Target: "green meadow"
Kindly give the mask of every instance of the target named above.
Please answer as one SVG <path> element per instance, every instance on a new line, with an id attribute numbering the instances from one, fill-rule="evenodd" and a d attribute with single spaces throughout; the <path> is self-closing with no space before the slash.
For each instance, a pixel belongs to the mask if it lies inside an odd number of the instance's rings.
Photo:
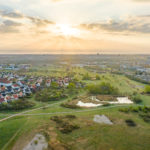
<path id="1" fill-rule="evenodd" d="M 150 123 L 144 121 L 137 113 L 133 112 L 126 113 L 118 111 L 121 108 L 128 108 L 130 105 L 112 105 L 105 107 L 103 106 L 95 108 L 80 108 L 74 109 L 62 107 L 60 104 L 69 100 L 72 100 L 75 96 L 86 95 L 87 93 L 86 89 L 82 89 L 77 95 L 73 95 L 68 98 L 57 101 L 47 102 L 39 102 L 35 100 L 34 95 L 29 101 L 34 101 L 36 105 L 33 108 L 25 110 L 17 111 L 0 112 L 0 119 L 2 119 L 13 114 L 17 114 L 23 112 L 25 112 L 19 116 L 16 116 L 0 122 L 0 150 L 21 150 L 33 137 L 36 133 L 43 132 L 47 132 L 49 127 L 54 126 L 53 132 L 57 133 L 57 140 L 66 145 L 68 149 L 73 150 L 128 150 L 150 150 L 150 143 L 149 145 L 150 138 Z M 140 93 L 142 101 L 140 104 L 132 104 L 133 107 L 137 107 L 139 105 L 144 106 L 150 106 L 150 95 L 141 94 L 144 90 L 145 85 L 139 82 L 133 81 L 122 75 L 117 75 L 108 73 L 104 74 L 99 74 L 100 80 L 93 79 L 96 75 L 96 74 L 83 69 L 77 68 L 71 71 L 75 72 L 75 77 L 79 80 L 81 80 L 84 74 L 88 73 L 92 80 L 83 80 L 84 83 L 89 84 L 98 84 L 102 82 L 108 82 L 112 85 L 118 88 L 121 93 L 125 96 L 131 96 L 134 92 Z M 64 116 L 68 114 L 74 115 L 76 116 L 75 123 L 79 125 L 80 128 L 68 134 L 64 134 L 59 131 L 56 124 L 49 118 L 56 115 L 60 116 Z M 105 114 L 114 124 L 112 125 L 100 124 L 93 122 L 93 117 L 98 114 L 99 115 Z M 128 126 L 125 122 L 126 119 L 132 119 L 136 124 L 135 128 Z M 47 75 L 52 69 L 47 70 L 47 72 L 35 71 L 34 70 L 33 74 L 40 75 Z M 60 69 L 51 76 L 56 75 L 59 76 L 65 70 Z M 40 107 L 42 109 L 35 109 Z M 63 75 L 66 76 L 65 72 Z M 33 109 L 36 110 L 29 111 Z M 51 135 L 48 136 L 51 138 Z"/>

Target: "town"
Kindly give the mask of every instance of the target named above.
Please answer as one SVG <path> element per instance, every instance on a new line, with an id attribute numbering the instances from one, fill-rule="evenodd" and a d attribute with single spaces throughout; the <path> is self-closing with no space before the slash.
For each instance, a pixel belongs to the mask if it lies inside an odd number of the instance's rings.
<path id="1" fill-rule="evenodd" d="M 17 100 L 20 98 L 22 98 L 30 95 L 35 92 L 45 88 L 51 86 L 51 82 L 55 82 L 57 83 L 59 87 L 66 87 L 68 86 L 70 81 L 71 81 L 71 78 L 67 77 L 63 78 L 57 78 L 57 79 L 53 77 L 52 78 L 36 77 L 33 76 L 29 77 L 26 75 L 18 75 L 13 73 L 7 72 L 1 72 L 0 77 L 0 103 L 6 102 L 8 103 L 11 101 Z"/>

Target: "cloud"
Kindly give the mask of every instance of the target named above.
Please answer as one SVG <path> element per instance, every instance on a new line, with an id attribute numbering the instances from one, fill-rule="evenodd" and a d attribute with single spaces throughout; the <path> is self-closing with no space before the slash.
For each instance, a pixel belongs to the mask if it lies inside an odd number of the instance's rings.
<path id="1" fill-rule="evenodd" d="M 6 26 L 21 26 L 23 24 L 9 20 L 6 20 L 2 23 Z"/>
<path id="2" fill-rule="evenodd" d="M 32 23 L 40 27 L 43 26 L 48 26 L 46 25 L 54 24 L 54 22 L 44 19 L 42 19 L 34 17 L 28 17 L 30 16 L 26 17 L 33 22 Z"/>
<path id="3" fill-rule="evenodd" d="M 0 33 L 16 33 L 20 31 L 16 28 L 19 26 L 22 26 L 22 24 L 20 23 L 9 20 L 7 20 L 3 21 L 0 25 Z"/>
<path id="4" fill-rule="evenodd" d="M 132 1 L 139 2 L 150 2 L 150 0 L 134 0 Z"/>
<path id="5" fill-rule="evenodd" d="M 37 18 L 39 17 L 30 16 L 26 15 L 14 10 L 6 9 L 8 10 L 0 10 L 0 18 L 1 16 L 0 25 L 0 33 L 13 33 L 24 32 L 32 34 L 36 33 L 41 34 L 46 34 L 47 32 L 44 28 L 48 27 L 46 26 L 54 25 L 55 23 L 47 19 Z"/>
<path id="6" fill-rule="evenodd" d="M 21 20 L 22 19 L 26 20 L 30 20 L 33 24 L 39 26 L 40 27 L 41 26 L 45 26 L 49 24 L 53 24 L 55 23 L 46 19 L 42 19 L 37 17 L 31 16 L 27 16 L 17 11 L 11 10 L 0 10 L 0 16 L 5 19 L 6 18 L 12 19 L 16 19 Z"/>
<path id="7" fill-rule="evenodd" d="M 2 17 L 15 18 L 23 18 L 24 17 L 23 14 L 19 13 L 21 12 L 13 11 L 14 12 L 5 10 L 0 10 L 0 14 Z"/>
<path id="8" fill-rule="evenodd" d="M 83 28 L 89 30 L 95 31 L 100 30 L 105 30 L 111 32 L 133 32 L 146 33 L 150 33 L 150 15 L 146 15 L 146 16 L 129 17 L 127 19 L 123 20 L 118 20 L 120 21 L 113 20 L 113 19 L 103 23 L 98 23 L 82 24 L 80 25 L 82 29 Z"/>

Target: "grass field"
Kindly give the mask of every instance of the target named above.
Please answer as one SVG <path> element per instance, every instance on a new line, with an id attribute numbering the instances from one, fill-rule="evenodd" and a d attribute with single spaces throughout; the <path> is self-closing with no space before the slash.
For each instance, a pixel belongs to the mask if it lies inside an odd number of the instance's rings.
<path id="1" fill-rule="evenodd" d="M 119 106 L 111 107 L 113 106 L 104 107 L 100 107 L 92 109 L 84 109 L 86 108 L 78 109 L 72 109 L 61 107 L 59 104 L 69 99 L 65 99 L 61 101 L 54 101 L 50 103 L 46 103 L 36 102 L 36 108 L 49 105 L 49 107 L 40 109 L 25 113 L 28 115 L 17 116 L 4 121 L 0 123 L 0 150 L 21 150 L 33 137 L 35 133 L 39 132 L 44 129 L 54 126 L 54 132 L 56 132 L 58 136 L 58 140 L 62 143 L 66 145 L 72 150 L 127 150 L 149 150 L 150 148 L 149 139 L 150 141 L 150 124 L 145 122 L 135 113 L 124 113 L 117 111 L 121 107 L 129 107 L 127 106 Z M 101 80 L 89 80 L 83 81 L 88 84 L 92 83 L 96 84 L 103 81 L 106 81 L 119 88 L 120 91 L 125 95 L 131 95 L 135 92 L 142 92 L 145 85 L 141 83 L 133 81 L 121 75 L 105 74 L 100 75 Z M 62 134 L 56 127 L 55 123 L 49 119 L 54 115 L 65 115 L 67 114 L 72 114 L 77 116 L 77 119 L 75 121 L 80 127 L 80 128 L 68 134 Z M 110 118 L 113 122 L 115 124 L 111 126 L 107 125 L 99 124 L 93 122 L 93 116 L 96 114 L 104 114 Z M 150 96 L 146 95 L 142 95 L 142 101 L 141 105 L 150 105 Z M 6 115 L 16 114 L 27 110 L 24 110 L 19 112 L 15 111 L 3 112 L 0 113 L 0 119 L 5 118 L 5 114 Z M 134 120 L 137 125 L 136 127 L 130 127 L 125 124 L 125 119 L 130 119 Z M 84 70 L 76 70 L 78 78 L 82 77 L 77 73 L 80 72 L 80 74 L 85 73 Z M 78 94 L 86 94 L 86 91 L 82 92 Z M 96 75 L 93 73 L 89 74 L 94 77 Z M 35 101 L 34 99 L 30 99 L 31 101 Z M 69 98 L 70 100 L 73 96 Z"/>

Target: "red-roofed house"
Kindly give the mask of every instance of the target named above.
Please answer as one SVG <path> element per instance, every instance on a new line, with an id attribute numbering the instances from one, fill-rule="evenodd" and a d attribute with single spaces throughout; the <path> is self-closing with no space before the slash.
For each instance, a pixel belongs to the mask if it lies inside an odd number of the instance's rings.
<path id="1" fill-rule="evenodd" d="M 0 103 L 5 102 L 4 98 L 0 98 Z"/>
<path id="2" fill-rule="evenodd" d="M 20 88 L 19 85 L 15 84 L 13 84 L 12 87 L 14 89 L 19 89 Z"/>
<path id="3" fill-rule="evenodd" d="M 18 100 L 18 95 L 17 94 L 13 94 L 11 98 L 13 100 Z"/>
<path id="4" fill-rule="evenodd" d="M 6 86 L 11 86 L 12 84 L 13 83 L 7 80 L 9 79 L 5 78 L 0 78 L 0 87 L 1 85 Z"/>
<path id="5" fill-rule="evenodd" d="M 5 97 L 5 101 L 7 102 L 11 100 L 11 96 L 7 95 Z"/>
<path id="6" fill-rule="evenodd" d="M 21 97 L 19 98 L 23 97 L 23 92 L 20 92 L 18 95 L 18 97 Z"/>

